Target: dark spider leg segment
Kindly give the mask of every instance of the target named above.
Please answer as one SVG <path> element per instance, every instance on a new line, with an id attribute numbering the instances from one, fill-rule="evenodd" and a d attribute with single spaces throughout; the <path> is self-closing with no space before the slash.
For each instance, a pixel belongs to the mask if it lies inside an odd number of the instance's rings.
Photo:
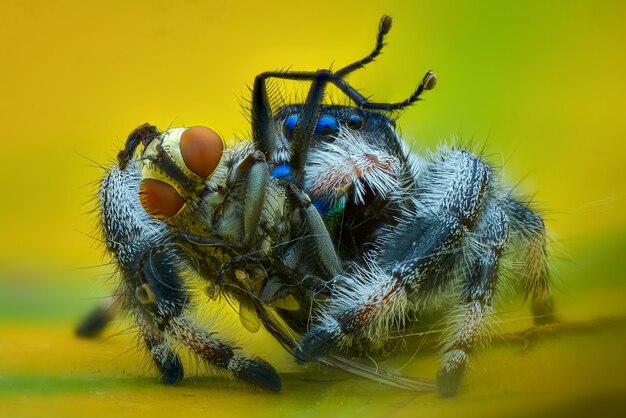
<path id="1" fill-rule="evenodd" d="M 115 295 L 108 298 L 108 302 L 101 306 L 98 307 L 90 313 L 89 313 L 87 317 L 83 319 L 76 329 L 76 335 L 85 338 L 93 338 L 100 334 L 112 320 L 116 317 L 120 307 L 120 301 L 118 296 Z"/>
<path id="2" fill-rule="evenodd" d="M 392 19 L 390 16 L 384 15 L 379 22 L 379 27 L 377 35 L 376 44 L 374 50 L 369 55 L 362 59 L 346 66 L 335 72 L 335 77 L 343 78 L 355 70 L 363 68 L 370 63 L 382 52 L 382 48 L 385 46 L 384 42 L 384 38 L 390 31 L 392 24 Z"/>
<path id="3" fill-rule="evenodd" d="M 379 245 L 380 249 L 373 262 L 364 269 L 356 269 L 339 284 L 333 299 L 335 303 L 312 330 L 303 336 L 296 354 L 299 360 L 306 361 L 321 355 L 336 343 L 350 345 L 355 338 L 379 339 L 381 330 L 389 329 L 390 324 L 403 322 L 410 311 L 428 299 L 433 293 L 437 293 L 453 279 L 452 274 L 458 259 L 460 240 L 475 225 L 488 193 L 491 174 L 490 169 L 481 160 L 465 151 L 454 151 L 441 157 L 441 161 L 433 161 L 418 180 L 420 186 L 414 209 L 407 209 L 403 222 L 394 228 Z"/>
<path id="4" fill-rule="evenodd" d="M 452 326 L 450 330 L 451 334 L 446 338 L 443 358 L 443 362 L 437 376 L 437 384 L 439 392 L 442 396 L 455 396 L 469 361 L 469 356 L 473 350 L 488 338 L 487 325 L 491 315 L 492 298 L 498 277 L 499 261 L 508 239 L 509 224 L 506 216 L 500 208 L 494 205 L 487 205 L 480 218 L 470 238 L 475 242 L 466 255 L 467 263 L 465 267 L 467 276 L 461 293 L 462 305 L 461 310 L 454 315 L 450 315 L 449 322 Z"/>
<path id="5" fill-rule="evenodd" d="M 522 278 L 524 278 L 523 288 L 525 297 L 530 298 L 535 325 L 541 325 L 557 321 L 554 312 L 553 302 L 551 297 L 550 282 L 547 253 L 546 231 L 543 219 L 535 212 L 523 204 L 511 198 L 502 199 L 500 204 L 510 220 L 512 240 L 517 243 L 515 250 L 521 253 L 521 258 L 524 262 Z"/>
<path id="6" fill-rule="evenodd" d="M 261 74 L 255 78 L 252 91 L 251 106 L 251 116 L 252 138 L 257 148 L 268 157 L 272 157 L 274 154 L 278 145 L 276 141 L 277 136 L 274 118 L 265 82 L 266 78 Z"/>
<path id="7" fill-rule="evenodd" d="M 429 70 L 424 76 L 417 88 L 411 95 L 410 97 L 401 102 L 393 103 L 383 103 L 371 102 L 344 80 L 340 78 L 335 77 L 330 81 L 335 85 L 360 107 L 364 109 L 386 111 L 394 111 L 401 110 L 412 105 L 416 102 L 419 101 L 422 94 L 425 90 L 432 90 L 436 84 L 436 77 L 434 73 Z"/>
<path id="8" fill-rule="evenodd" d="M 313 80 L 310 88 L 298 122 L 295 127 L 293 134 L 291 158 L 291 167 L 294 173 L 292 183 L 302 190 L 304 176 L 304 169 L 307 158 L 311 140 L 314 136 L 317 123 L 319 117 L 321 104 L 323 100 L 325 89 L 329 79 L 330 73 L 325 71 L 320 70 L 316 78 Z"/>

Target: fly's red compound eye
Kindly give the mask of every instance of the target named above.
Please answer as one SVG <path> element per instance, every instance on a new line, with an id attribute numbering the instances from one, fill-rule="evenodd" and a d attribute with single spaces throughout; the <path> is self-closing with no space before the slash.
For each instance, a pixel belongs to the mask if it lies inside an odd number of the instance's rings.
<path id="1" fill-rule="evenodd" d="M 157 219 L 165 220 L 173 216 L 181 210 L 184 204 L 184 200 L 175 188 L 169 184 L 160 180 L 147 178 L 142 180 L 140 186 L 139 195 L 141 203 L 146 212 Z"/>
<path id="2" fill-rule="evenodd" d="M 184 161 L 189 170 L 199 176 L 204 178 L 210 176 L 215 170 L 221 160 L 224 146 L 221 137 L 214 131 L 206 127 L 200 126 L 196 126 L 186 129 L 182 134 L 180 140 L 180 150 Z"/>

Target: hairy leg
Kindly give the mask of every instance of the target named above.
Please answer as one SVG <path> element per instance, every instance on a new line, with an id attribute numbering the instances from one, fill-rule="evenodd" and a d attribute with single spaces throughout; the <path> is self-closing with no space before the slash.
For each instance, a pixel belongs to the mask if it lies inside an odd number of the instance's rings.
<path id="1" fill-rule="evenodd" d="M 443 361 L 437 376 L 438 392 L 443 396 L 454 396 L 457 392 L 468 363 L 470 354 L 489 338 L 489 322 L 493 315 L 491 308 L 498 276 L 499 261 L 508 239 L 509 225 L 506 215 L 498 206 L 487 204 L 475 228 L 470 235 L 464 250 L 465 264 L 462 269 L 463 282 L 458 306 L 448 314 L 448 332 L 444 334 L 443 349 Z"/>
<path id="2" fill-rule="evenodd" d="M 556 321 L 551 293 L 551 287 L 548 263 L 548 257 L 546 231 L 543 219 L 535 212 L 522 203 L 512 198 L 505 198 L 499 203 L 510 221 L 512 249 L 522 261 L 522 282 L 524 296 L 531 299 L 531 304 L 535 324 L 540 325 Z"/>
<path id="3" fill-rule="evenodd" d="M 141 206 L 138 192 L 141 175 L 138 164 L 130 163 L 124 170 L 113 167 L 103 182 L 101 199 L 102 227 L 107 246 L 114 257 L 120 276 L 120 288 L 117 293 L 122 295 L 125 308 L 134 313 L 139 330 L 165 383 L 171 384 L 183 377 L 182 364 L 173 347 L 173 343 L 179 342 L 194 352 L 206 363 L 236 378 L 273 391 L 280 390 L 280 378 L 274 369 L 265 361 L 255 358 L 249 358 L 235 353 L 236 348 L 228 342 L 194 324 L 189 313 L 194 308 L 181 271 L 185 268 L 183 255 L 167 231 L 165 224 L 149 216 Z"/>

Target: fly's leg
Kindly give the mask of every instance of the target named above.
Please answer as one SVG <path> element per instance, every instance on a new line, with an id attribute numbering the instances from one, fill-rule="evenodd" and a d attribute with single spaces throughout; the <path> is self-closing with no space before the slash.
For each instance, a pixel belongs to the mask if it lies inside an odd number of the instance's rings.
<path id="1" fill-rule="evenodd" d="M 162 382 L 167 385 L 177 384 L 184 376 L 184 369 L 179 356 L 162 330 L 160 330 L 155 322 L 152 318 L 150 312 L 142 306 L 138 305 L 134 312 L 139 333 L 142 338 L 159 373 Z M 146 292 L 145 287 L 140 291 Z"/>
<path id="2" fill-rule="evenodd" d="M 259 150 L 249 154 L 234 167 L 231 172 L 227 183 L 228 189 L 244 202 L 243 213 L 243 224 L 244 228 L 243 247 L 250 245 L 255 237 L 265 203 L 268 184 L 270 176 L 268 166 L 265 160 L 264 154 Z"/>
<path id="3" fill-rule="evenodd" d="M 471 243 L 465 247 L 464 256 L 466 264 L 463 268 L 466 274 L 464 278 L 458 308 L 454 309 L 447 319 L 450 326 L 444 337 L 443 346 L 443 361 L 437 376 L 438 391 L 443 396 L 454 396 L 457 392 L 465 371 L 469 362 L 469 356 L 478 347 L 489 339 L 489 323 L 492 316 L 492 300 L 498 277 L 499 261 L 507 243 L 509 228 L 509 221 L 501 208 L 495 205 L 487 205 L 470 237 Z"/>
<path id="4" fill-rule="evenodd" d="M 287 193 L 292 204 L 304 220 L 307 230 L 307 234 L 301 237 L 312 243 L 314 248 L 313 254 L 326 277 L 334 277 L 342 272 L 341 263 L 334 249 L 334 245 L 322 218 L 316 208 L 311 204 L 311 200 L 307 194 L 298 189 L 295 185 L 287 183 Z M 234 255 L 231 261 L 222 265 L 217 276 L 223 276 L 226 272 L 248 264 L 256 264 L 270 267 L 281 275 L 298 281 L 300 277 L 293 271 L 271 256 L 267 257 L 255 255 L 250 256 L 246 255 L 238 256 Z M 250 190 L 249 184 L 245 187 L 244 209 L 253 208 L 251 211 L 259 212 L 259 217 L 264 201 L 254 203 L 259 192 Z M 203 237 L 198 237 L 185 234 L 178 234 L 192 242 L 197 243 L 214 244 Z M 257 227 L 250 229 L 251 234 L 246 233 L 246 240 L 250 241 Z M 264 168 L 263 175 L 269 177 L 267 165 L 263 164 Z M 247 210 L 244 210 L 246 220 L 250 216 Z M 258 216 L 256 223 L 258 227 Z"/>
<path id="5" fill-rule="evenodd" d="M 175 256 L 176 252 L 174 246 L 154 246 L 141 256 L 138 271 L 128 271 L 129 275 L 124 277 L 126 286 L 136 285 L 133 294 L 133 302 L 140 331 L 162 376 L 163 382 L 171 384 L 183 377 L 182 363 L 172 346 L 172 342 L 179 342 L 194 352 L 206 363 L 238 379 L 272 391 L 280 391 L 280 378 L 274 369 L 266 362 L 259 358 L 249 358 L 235 353 L 235 347 L 229 342 L 217 338 L 215 333 L 206 331 L 193 323 L 187 314 L 190 306 L 190 298 L 184 286 L 184 282 L 179 272 L 180 260 Z"/>
<path id="6" fill-rule="evenodd" d="M 314 244 L 314 253 L 320 266 L 327 277 L 333 277 L 340 274 L 343 270 L 338 257 L 335 251 L 332 240 L 321 216 L 315 206 L 311 204 L 311 201 L 307 194 L 301 191 L 291 183 L 288 187 L 288 193 L 292 200 L 303 215 L 309 232 L 309 240 Z"/>
<path id="7" fill-rule="evenodd" d="M 145 146 L 148 144 L 161 133 L 155 126 L 147 123 L 144 123 L 132 131 L 127 138 L 124 149 L 119 152 L 117 156 L 119 168 L 123 170 L 133 159 L 135 152 L 139 145 L 143 145 Z"/>
<path id="8" fill-rule="evenodd" d="M 523 262 L 523 293 L 526 298 L 530 298 L 535 325 L 541 325 L 556 322 L 551 294 L 548 261 L 546 231 L 543 219 L 535 212 L 515 199 L 507 198 L 502 200 L 501 204 L 511 222 L 511 240 L 514 246 L 513 251 L 519 254 Z"/>

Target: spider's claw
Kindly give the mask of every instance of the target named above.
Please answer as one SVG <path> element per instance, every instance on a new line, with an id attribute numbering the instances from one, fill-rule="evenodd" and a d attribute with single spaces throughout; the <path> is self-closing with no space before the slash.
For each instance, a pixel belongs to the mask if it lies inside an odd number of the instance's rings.
<path id="1" fill-rule="evenodd" d="M 282 386 L 280 377 L 274 368 L 269 363 L 262 359 L 257 357 L 253 359 L 235 356 L 230 362 L 229 367 L 237 378 L 256 386 L 272 392 L 279 392 Z"/>
<path id="2" fill-rule="evenodd" d="M 468 364 L 469 358 L 465 351 L 457 349 L 458 350 L 453 350 L 446 354 L 446 357 L 437 375 L 437 389 L 441 397 L 451 397 L 456 396 Z"/>
<path id="3" fill-rule="evenodd" d="M 161 364 L 158 365 L 159 369 L 161 373 L 161 377 L 163 384 L 168 385 L 173 385 L 177 383 L 184 378 L 184 370 L 180 359 L 177 355 L 175 356 L 171 356 Z"/>

